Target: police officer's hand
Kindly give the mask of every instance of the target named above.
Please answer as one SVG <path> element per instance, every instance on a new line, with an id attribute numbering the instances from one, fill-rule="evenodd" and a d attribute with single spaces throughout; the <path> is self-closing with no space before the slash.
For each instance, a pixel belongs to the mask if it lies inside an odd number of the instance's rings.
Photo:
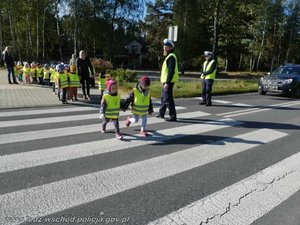
<path id="1" fill-rule="evenodd" d="M 99 116 L 100 119 L 103 119 L 104 118 L 104 114 L 102 112 Z"/>
<path id="2" fill-rule="evenodd" d="M 200 78 L 203 79 L 205 78 L 204 74 L 202 72 Z"/>

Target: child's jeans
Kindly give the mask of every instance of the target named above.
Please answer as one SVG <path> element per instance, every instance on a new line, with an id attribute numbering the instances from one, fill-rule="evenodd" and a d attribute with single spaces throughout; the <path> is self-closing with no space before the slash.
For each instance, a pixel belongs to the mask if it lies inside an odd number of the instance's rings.
<path id="1" fill-rule="evenodd" d="M 138 122 L 140 117 L 142 118 L 142 123 L 141 130 L 144 131 L 145 131 L 147 123 L 147 114 L 140 116 L 136 114 L 133 114 L 133 118 L 132 118 L 129 120 L 133 123 L 137 123 Z"/>
<path id="2" fill-rule="evenodd" d="M 55 86 L 56 88 L 55 82 L 51 82 L 52 84 L 52 90 L 54 94 L 55 92 Z"/>

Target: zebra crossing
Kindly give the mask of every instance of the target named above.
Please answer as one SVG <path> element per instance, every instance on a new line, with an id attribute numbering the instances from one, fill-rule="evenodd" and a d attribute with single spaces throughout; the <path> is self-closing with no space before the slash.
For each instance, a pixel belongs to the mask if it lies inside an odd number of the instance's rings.
<path id="1" fill-rule="evenodd" d="M 250 224 L 300 190 L 300 176 L 298 165 L 300 153 L 295 154 L 231 184 L 203 196 L 197 192 L 202 186 L 191 186 L 194 194 L 173 207 L 163 206 L 164 201 L 153 204 L 162 208 L 151 211 L 147 211 L 152 204 L 151 196 L 160 196 L 163 200 L 165 192 L 172 192 L 173 182 L 179 182 L 178 177 L 189 179 L 194 172 L 215 165 L 220 161 L 243 154 L 249 154 L 264 145 L 279 141 L 289 135 L 285 132 L 267 128 L 255 129 L 246 129 L 240 134 L 226 137 L 219 134 L 225 130 L 229 133 L 236 128 L 243 126 L 243 122 L 225 116 L 212 119 L 209 113 L 178 106 L 178 123 L 168 123 L 158 118 L 148 117 L 148 125 L 151 136 L 144 139 L 135 133 L 141 124 L 134 124 L 129 128 L 125 127 L 124 120 L 131 112 L 121 112 L 121 132 L 125 133 L 124 141 L 118 141 L 112 136 L 114 127 L 110 124 L 107 128 L 112 134 L 101 134 L 97 107 L 70 106 L 68 107 L 21 110 L 0 113 L 0 177 L 1 182 L 0 205 L 0 224 L 46 224 L 50 222 L 58 224 L 121 224 Z M 24 180 L 19 182 L 23 184 L 9 191 L 11 178 L 18 174 L 24 175 Z M 119 205 L 115 211 L 107 211 L 115 207 L 106 205 L 107 200 L 112 206 L 115 198 L 120 200 Z M 180 190 L 179 199 L 184 195 L 190 195 L 184 189 L 176 186 Z M 90 163 L 102 158 L 105 166 Z M 26 176 L 33 177 L 36 172 L 36 181 L 26 180 Z M 134 200 L 127 195 L 144 192 L 144 194 L 135 196 Z M 209 141 L 201 141 L 213 134 L 217 134 Z M 173 194 L 174 200 L 165 200 L 166 204 L 177 201 Z M 75 171 L 71 169 L 73 163 L 77 164 Z M 19 149 L 11 150 L 14 146 L 19 146 Z M 95 207 L 97 212 L 88 210 Z M 137 206 L 127 206 L 131 202 Z M 29 126 L 34 128 L 24 131 Z M 142 201 L 146 206 L 137 203 Z M 251 214 L 246 213 L 251 208 Z M 161 201 L 157 197 L 154 201 Z M 183 186 L 189 186 L 186 182 Z M 167 188 L 160 190 L 162 186 Z"/>

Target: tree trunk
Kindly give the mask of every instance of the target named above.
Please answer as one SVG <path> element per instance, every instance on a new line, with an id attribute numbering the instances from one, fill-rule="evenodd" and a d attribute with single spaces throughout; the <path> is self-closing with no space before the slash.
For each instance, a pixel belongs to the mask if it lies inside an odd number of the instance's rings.
<path id="1" fill-rule="evenodd" d="M 4 48 L 3 45 L 3 35 L 2 30 L 3 26 L 2 15 L 2 4 L 0 4 L 0 52 L 2 52 Z"/>
<path id="2" fill-rule="evenodd" d="M 240 54 L 240 58 L 238 68 L 240 72 L 241 70 L 241 63 L 242 65 L 243 54 Z"/>
<path id="3" fill-rule="evenodd" d="M 219 10 L 221 2 L 221 0 L 217 0 L 215 1 L 216 5 L 215 3 L 214 18 L 214 33 L 213 48 L 214 58 L 217 59 L 218 42 L 219 36 L 218 37 L 219 21 L 219 16 L 220 10 Z"/>
<path id="4" fill-rule="evenodd" d="M 78 0 L 76 0 L 75 3 L 75 17 L 74 32 L 74 54 L 77 55 L 77 44 L 78 28 Z"/>
<path id="5" fill-rule="evenodd" d="M 114 25 L 115 21 L 116 13 L 118 6 L 118 2 L 119 1 L 115 0 L 115 2 L 113 10 L 112 22 L 111 26 L 110 41 L 109 39 L 110 45 L 110 61 L 113 62 L 113 54 L 114 42 L 113 44 L 114 40 Z"/>
<path id="6" fill-rule="evenodd" d="M 62 46 L 61 37 L 59 19 L 59 11 L 57 7 L 56 14 L 56 25 L 57 33 L 59 41 L 59 47 L 60 61 L 63 61 L 63 55 Z M 56 6 L 58 7 L 58 3 Z"/>
<path id="7" fill-rule="evenodd" d="M 32 40 L 31 27 L 29 15 L 30 7 L 29 8 L 30 2 L 31 1 L 27 0 L 26 18 L 26 25 L 28 41 L 28 44 L 26 49 L 27 53 L 27 60 L 28 58 L 33 56 L 32 51 L 33 47 Z M 29 51 L 30 49 L 30 53 Z"/>
<path id="8" fill-rule="evenodd" d="M 21 61 L 22 58 L 21 57 L 20 43 L 21 43 L 19 38 L 19 34 L 20 33 L 16 32 L 16 47 L 19 61 Z M 17 31 L 21 29 L 19 29 L 19 24 L 17 21 L 16 24 Z"/>
<path id="9" fill-rule="evenodd" d="M 36 60 L 39 61 L 39 0 L 36 0 Z"/>
<path id="10" fill-rule="evenodd" d="M 42 31 L 42 45 L 43 47 L 42 52 L 42 56 L 44 62 L 45 60 L 45 28 L 46 12 L 47 8 L 44 8 L 43 15 Z"/>
<path id="11" fill-rule="evenodd" d="M 11 34 L 12 44 L 14 48 L 16 47 L 15 40 L 15 33 L 14 22 L 12 16 L 12 1 L 8 0 L 7 1 L 7 13 L 9 22 L 10 30 Z"/>
<path id="12" fill-rule="evenodd" d="M 57 33 L 59 40 L 59 48 L 60 60 L 63 61 L 63 55 L 62 48 L 61 39 L 60 28 L 59 23 L 59 19 L 58 14 L 56 20 Z"/>
<path id="13" fill-rule="evenodd" d="M 262 40 L 260 47 L 260 50 L 257 61 L 256 70 L 257 71 L 259 70 L 260 62 L 263 52 L 264 45 L 265 35 L 266 26 L 266 22 L 265 20 L 264 26 Z"/>
<path id="14" fill-rule="evenodd" d="M 291 30 L 289 41 L 288 46 L 286 53 L 285 59 L 285 63 L 288 63 L 289 61 L 289 59 L 290 45 L 292 41 L 293 33 Z"/>
<path id="15" fill-rule="evenodd" d="M 96 2 L 97 1 L 93 0 L 93 21 L 94 19 L 93 24 L 93 30 L 96 30 Z M 95 57 L 96 53 L 96 35 L 95 37 L 96 32 L 93 32 L 93 54 Z"/>

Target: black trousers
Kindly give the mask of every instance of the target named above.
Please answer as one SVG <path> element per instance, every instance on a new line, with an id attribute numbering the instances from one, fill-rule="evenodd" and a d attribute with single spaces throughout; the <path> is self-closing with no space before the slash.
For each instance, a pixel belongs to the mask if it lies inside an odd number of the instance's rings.
<path id="1" fill-rule="evenodd" d="M 169 115 L 171 119 L 176 119 L 177 117 L 176 112 L 174 99 L 173 95 L 173 91 L 174 83 L 170 83 L 168 87 L 168 89 L 163 88 L 162 90 L 161 101 L 161 106 L 159 110 L 159 115 L 162 117 L 164 117 L 166 110 L 168 107 L 169 113 Z"/>
<path id="2" fill-rule="evenodd" d="M 203 102 L 205 102 L 207 104 L 211 104 L 211 96 L 212 88 L 214 80 L 212 79 L 202 79 L 202 98 Z"/>
<path id="3" fill-rule="evenodd" d="M 89 97 L 90 93 L 90 78 L 88 77 L 81 77 L 81 80 L 80 80 L 82 87 L 82 91 L 84 96 L 88 95 Z"/>

